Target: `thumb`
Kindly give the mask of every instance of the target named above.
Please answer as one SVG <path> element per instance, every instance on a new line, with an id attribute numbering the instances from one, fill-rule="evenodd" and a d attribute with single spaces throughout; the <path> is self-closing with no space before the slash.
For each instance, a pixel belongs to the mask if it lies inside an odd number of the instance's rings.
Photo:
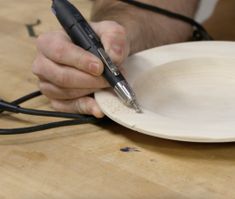
<path id="1" fill-rule="evenodd" d="M 125 59 L 128 56 L 129 52 L 129 43 L 127 37 L 126 31 L 125 31 L 124 27 L 113 21 L 101 21 L 103 22 L 93 23 L 91 25 L 100 38 L 102 43 L 104 46 L 105 50 L 115 64 L 120 65 Z"/>

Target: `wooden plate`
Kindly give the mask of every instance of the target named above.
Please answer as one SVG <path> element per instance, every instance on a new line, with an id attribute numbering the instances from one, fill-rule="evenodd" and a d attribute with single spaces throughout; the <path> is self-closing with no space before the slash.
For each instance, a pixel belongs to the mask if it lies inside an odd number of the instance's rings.
<path id="1" fill-rule="evenodd" d="M 103 90 L 95 93 L 95 97 L 99 105 L 105 114 L 113 120 L 126 127 L 142 133 L 158 137 L 176 140 L 196 142 L 230 142 L 235 141 L 235 42 L 221 42 L 212 41 L 208 42 L 193 42 L 169 45 L 148 50 L 139 53 L 132 56 L 125 62 L 124 67 L 126 70 L 126 77 L 136 93 L 139 102 L 144 112 L 139 114 L 132 109 L 124 106 L 111 89 Z"/>

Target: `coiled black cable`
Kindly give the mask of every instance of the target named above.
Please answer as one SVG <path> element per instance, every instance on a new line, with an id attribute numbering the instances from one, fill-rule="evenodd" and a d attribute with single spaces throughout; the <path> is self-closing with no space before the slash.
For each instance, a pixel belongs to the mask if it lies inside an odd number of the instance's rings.
<path id="1" fill-rule="evenodd" d="M 29 127 L 18 128 L 0 129 L 0 135 L 8 135 L 21 134 L 30 133 L 38 131 L 65 126 L 75 125 L 89 123 L 96 123 L 100 121 L 105 119 L 106 118 L 100 119 L 96 118 L 92 116 L 77 114 L 60 112 L 50 111 L 39 110 L 23 108 L 19 106 L 22 103 L 39 96 L 42 95 L 40 91 L 36 91 L 36 92 L 31 93 L 20 98 L 12 102 L 7 102 L 3 100 L 0 100 L 0 112 L 4 112 L 5 111 L 14 113 L 18 113 L 37 116 L 49 117 L 64 118 L 68 118 L 73 120 L 66 120 L 44 124 L 37 125 Z"/>

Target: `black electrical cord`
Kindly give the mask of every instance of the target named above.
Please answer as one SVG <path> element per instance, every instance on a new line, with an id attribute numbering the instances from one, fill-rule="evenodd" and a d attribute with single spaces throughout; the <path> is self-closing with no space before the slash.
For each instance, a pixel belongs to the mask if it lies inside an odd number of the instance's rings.
<path id="1" fill-rule="evenodd" d="M 4 100 L 0 100 L 0 108 L 2 111 L 6 111 L 14 113 L 19 113 L 29 115 L 39 116 L 50 117 L 66 118 L 77 119 L 85 120 L 85 119 L 89 117 L 84 117 L 84 115 L 69 113 L 60 112 L 50 111 L 39 110 L 23 108 L 18 105 L 13 104 L 5 101 Z"/>
<path id="2" fill-rule="evenodd" d="M 89 123 L 96 123 L 100 121 L 105 119 L 106 118 L 100 119 L 96 118 L 92 116 L 61 112 L 49 111 L 31 109 L 23 108 L 19 106 L 22 103 L 39 96 L 42 95 L 40 91 L 36 91 L 36 92 L 31 93 L 20 98 L 10 103 L 3 100 L 0 100 L 0 112 L 4 112 L 5 111 L 13 113 L 18 113 L 32 115 L 38 116 L 64 118 L 69 118 L 73 120 L 66 120 L 44 124 L 32 126 L 31 127 L 15 128 L 4 129 L 0 129 L 0 135 L 10 135 L 21 134 L 30 133 L 38 131 L 65 126 L 75 125 Z"/>
<path id="3" fill-rule="evenodd" d="M 37 97 L 42 95 L 43 94 L 39 91 L 34 91 L 36 92 L 33 92 L 29 94 L 19 98 L 11 102 L 13 104 L 18 105 L 29 100 Z"/>
<path id="4" fill-rule="evenodd" d="M 39 91 L 34 91 L 36 92 L 33 92 L 29 94 L 19 98 L 11 102 L 12 105 L 18 105 L 31 99 L 42 95 L 43 94 Z M 4 110 L 0 108 L 0 113 L 4 112 Z M 3 100 L 0 100 L 1 101 L 3 102 Z M 10 103 L 8 102 L 7 102 L 8 104 Z"/>
<path id="5" fill-rule="evenodd" d="M 57 122 L 53 122 L 45 124 L 38 125 L 29 127 L 8 129 L 0 129 L 0 135 L 10 135 L 23 134 L 30 133 L 38 131 L 46 130 L 49 129 L 56 128 L 64 126 L 79 125 L 79 124 L 92 123 L 97 123 L 98 121 L 99 120 L 95 118 L 88 121 L 74 120 L 66 120 Z"/>
<path id="6" fill-rule="evenodd" d="M 213 39 L 208 33 L 202 25 L 197 22 L 193 19 L 189 17 L 173 12 L 156 6 L 151 5 L 136 1 L 132 0 L 118 0 L 120 1 L 137 7 L 140 8 L 148 10 L 162 15 L 175 19 L 182 21 L 189 24 L 195 28 L 193 35 L 193 40 L 197 40 L 195 41 L 202 40 L 213 40 Z"/>
<path id="7" fill-rule="evenodd" d="M 92 116 L 68 113 L 49 111 L 31 109 L 23 108 L 19 105 L 22 103 L 39 96 L 43 94 L 39 91 L 31 93 L 11 102 L 7 102 L 3 100 L 0 100 L 0 113 L 5 111 L 15 113 L 25 114 L 37 116 L 52 117 L 69 118 L 73 120 L 66 120 L 44 124 L 21 128 L 7 129 L 0 129 L 0 135 L 9 135 L 29 133 L 54 128 L 65 126 L 82 124 L 89 123 L 96 123 L 105 119 L 98 119 Z M 194 20 L 190 18 L 177 13 L 172 12 L 152 5 L 147 4 L 132 0 L 118 0 L 143 9 L 144 9 L 161 14 L 174 19 L 180 20 L 191 25 L 195 28 L 193 36 L 194 40 L 212 40 L 212 38 L 207 32 L 204 27 Z"/>

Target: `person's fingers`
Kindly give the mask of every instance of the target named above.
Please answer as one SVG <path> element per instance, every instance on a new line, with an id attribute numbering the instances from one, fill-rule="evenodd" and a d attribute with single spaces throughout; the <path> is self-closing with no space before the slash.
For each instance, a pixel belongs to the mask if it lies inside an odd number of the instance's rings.
<path id="1" fill-rule="evenodd" d="M 80 98 L 72 100 L 51 100 L 51 104 L 54 109 L 60 111 L 66 112 L 75 113 L 85 114 L 92 115 L 98 118 L 102 118 L 104 115 L 94 98 L 90 97 L 84 97 Z"/>
<path id="2" fill-rule="evenodd" d="M 33 73 L 39 77 L 44 79 L 60 87 L 65 88 L 103 88 L 108 87 L 108 83 L 107 82 L 102 76 L 98 76 L 96 77 L 87 73 L 78 70 L 72 67 L 61 65 L 58 64 L 48 59 L 44 56 L 39 54 L 35 60 L 33 64 L 32 69 Z"/>
<path id="3" fill-rule="evenodd" d="M 58 87 L 55 85 L 51 84 L 51 83 L 44 80 L 41 80 L 39 84 L 39 87 L 42 93 L 47 97 L 51 99 L 62 100 L 76 99 L 77 98 L 90 94 L 96 91 L 96 89 L 69 89 Z"/>
<path id="4" fill-rule="evenodd" d="M 68 36 L 62 31 L 59 31 L 55 32 L 51 32 L 41 35 L 37 40 L 37 45 L 39 52 L 40 52 L 49 59 L 50 59 L 57 63 L 74 67 L 85 72 L 89 73 L 93 75 L 101 75 L 103 71 L 103 64 L 100 59 L 99 59 L 94 55 L 87 51 L 72 43 Z"/>
<path id="5" fill-rule="evenodd" d="M 126 29 L 125 31 L 124 27 L 113 21 L 101 21 L 103 22 L 95 23 L 91 23 L 92 28 L 95 30 L 100 37 L 106 51 L 109 55 L 115 64 L 120 65 L 128 55 L 130 50 L 129 46 L 129 42 L 127 36 Z"/>

